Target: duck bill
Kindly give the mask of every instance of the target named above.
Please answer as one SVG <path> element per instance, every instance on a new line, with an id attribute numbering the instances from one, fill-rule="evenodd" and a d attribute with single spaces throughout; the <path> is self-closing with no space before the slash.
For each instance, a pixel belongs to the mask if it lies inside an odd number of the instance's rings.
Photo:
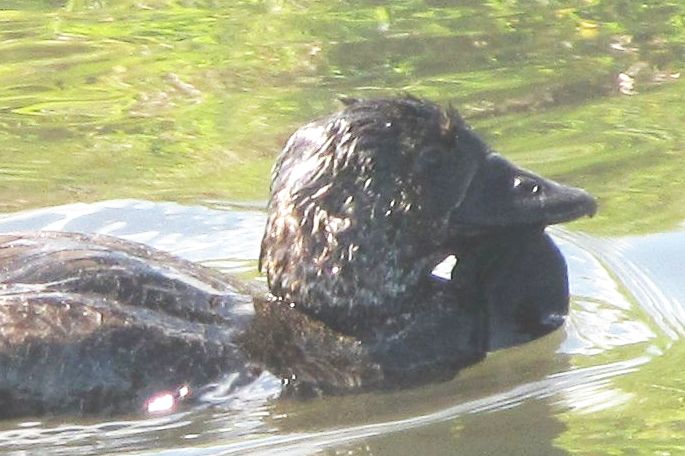
<path id="1" fill-rule="evenodd" d="M 526 225 L 543 226 L 571 221 L 583 216 L 593 216 L 597 209 L 597 203 L 590 194 L 581 189 L 564 185 L 517 167 L 499 155 L 492 153 L 485 157 L 473 179 L 462 202 L 452 214 L 451 222 L 456 231 L 464 234 L 514 226 Z"/>
<path id="2" fill-rule="evenodd" d="M 592 217 L 596 214 L 597 208 L 597 203 L 593 196 L 587 192 L 579 188 L 563 185 L 551 180 L 543 179 L 546 187 L 545 190 L 546 196 L 542 197 L 537 204 L 534 200 L 530 202 L 526 200 L 521 203 L 521 210 L 529 212 L 531 218 L 538 217 L 541 224 L 548 225 L 560 223 L 569 222 L 584 216 Z"/>

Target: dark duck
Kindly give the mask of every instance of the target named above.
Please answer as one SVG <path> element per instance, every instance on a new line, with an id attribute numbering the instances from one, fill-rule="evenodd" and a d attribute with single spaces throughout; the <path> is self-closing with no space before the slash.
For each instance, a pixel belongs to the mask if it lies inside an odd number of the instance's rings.
<path id="1" fill-rule="evenodd" d="M 495 349 L 531 340 L 558 328 L 568 310 L 568 284 L 565 260 L 543 228 L 596 212 L 596 203 L 590 195 L 520 169 L 492 151 L 455 112 L 414 97 L 370 100 L 347 100 L 343 110 L 302 127 L 291 136 L 274 167 L 266 228 L 261 247 L 260 268 L 267 276 L 269 293 L 212 270 L 135 243 L 104 236 L 50 232 L 7 234 L 0 237 L 0 417 L 62 413 L 121 413 L 137 408 L 154 392 L 186 385 L 196 389 L 232 373 L 236 389 L 266 370 L 284 379 L 284 393 L 311 395 L 403 387 L 445 379 Z M 432 269 L 450 254 L 458 258 L 449 278 L 435 276 Z"/>

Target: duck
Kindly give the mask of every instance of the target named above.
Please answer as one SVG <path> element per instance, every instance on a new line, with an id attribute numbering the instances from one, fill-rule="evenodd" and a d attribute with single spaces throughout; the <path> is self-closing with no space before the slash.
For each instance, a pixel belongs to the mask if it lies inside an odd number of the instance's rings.
<path id="1" fill-rule="evenodd" d="M 344 100 L 343 109 L 300 127 L 288 140 L 273 166 L 265 230 L 261 244 L 258 269 L 266 276 L 267 289 L 137 243 L 103 235 L 61 232 L 7 233 L 0 237 L 0 418 L 54 414 L 118 414 L 140 409 L 156 391 L 173 390 L 179 397 L 230 374 L 233 388 L 241 388 L 267 372 L 282 379 L 282 395 L 306 397 L 408 387 L 452 378 L 461 369 L 482 359 L 487 352 L 532 340 L 561 326 L 568 311 L 568 280 L 565 260 L 544 227 L 596 213 L 596 200 L 584 190 L 560 184 L 514 165 L 489 147 L 452 107 L 442 107 L 429 100 L 408 96 Z M 457 260 L 448 277 L 434 275 L 435 266 L 451 255 Z"/>

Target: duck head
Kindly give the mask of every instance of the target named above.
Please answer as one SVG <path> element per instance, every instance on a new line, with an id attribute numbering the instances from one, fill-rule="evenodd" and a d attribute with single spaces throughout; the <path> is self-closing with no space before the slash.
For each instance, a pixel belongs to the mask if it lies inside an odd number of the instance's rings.
<path id="1" fill-rule="evenodd" d="M 543 225 L 569 220 L 595 211 L 594 200 L 584 191 L 560 185 L 518 168 L 490 150 L 453 109 L 442 108 L 430 102 L 412 97 L 351 102 L 341 111 L 300 128 L 290 138 L 274 165 L 266 229 L 261 245 L 260 270 L 266 273 L 271 294 L 343 333 L 363 336 L 376 328 L 395 324 L 422 303 L 418 285 L 448 252 L 456 237 L 498 230 L 511 225 Z"/>
<path id="2" fill-rule="evenodd" d="M 458 236 L 466 236 L 476 234 L 487 234 L 500 229 L 508 230 L 512 227 L 536 226 L 540 227 L 570 221 L 585 215 L 592 216 L 596 211 L 596 202 L 592 196 L 581 189 L 560 184 L 518 167 L 496 153 L 487 153 L 472 180 L 466 195 L 459 206 L 452 212 L 451 229 Z"/>

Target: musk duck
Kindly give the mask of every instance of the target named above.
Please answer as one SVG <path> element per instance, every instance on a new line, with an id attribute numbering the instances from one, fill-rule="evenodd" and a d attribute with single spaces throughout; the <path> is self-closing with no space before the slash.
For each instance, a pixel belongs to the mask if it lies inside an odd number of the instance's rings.
<path id="1" fill-rule="evenodd" d="M 560 326 L 568 309 L 568 284 L 565 261 L 544 227 L 595 213 L 596 203 L 586 191 L 556 183 L 518 168 L 493 151 L 452 108 L 444 109 L 428 100 L 408 97 L 346 101 L 343 110 L 299 128 L 287 142 L 274 167 L 259 266 L 267 279 L 268 291 L 140 244 L 100 235 L 51 232 L 0 234 L 0 417 L 65 413 L 120 413 L 137 409 L 157 390 L 186 391 L 186 385 L 196 389 L 233 374 L 233 389 L 249 383 L 265 370 L 283 378 L 284 394 L 311 395 L 403 387 L 450 378 L 461 368 L 482 358 L 488 351 L 536 338 Z M 447 277 L 433 274 L 434 267 L 450 254 L 458 260 Z"/>

